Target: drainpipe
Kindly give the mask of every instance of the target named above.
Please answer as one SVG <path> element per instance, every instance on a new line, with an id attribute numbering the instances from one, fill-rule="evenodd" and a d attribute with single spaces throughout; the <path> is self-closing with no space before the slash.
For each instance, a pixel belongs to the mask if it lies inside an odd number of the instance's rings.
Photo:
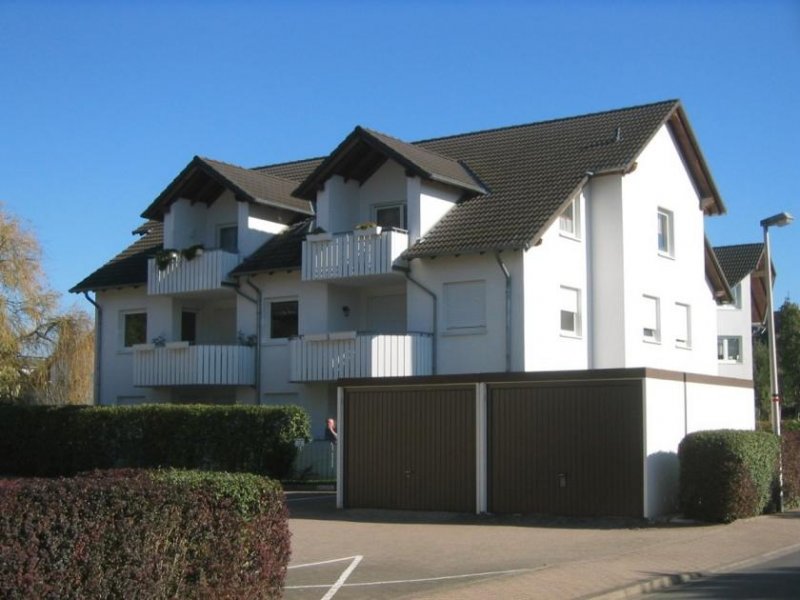
<path id="1" fill-rule="evenodd" d="M 437 347 L 438 325 L 437 321 L 438 311 L 438 300 L 436 294 L 411 276 L 409 267 L 392 266 L 393 270 L 398 270 L 403 272 L 407 280 L 415 285 L 431 297 L 433 310 L 432 327 L 432 374 L 437 375 Z"/>
<path id="2" fill-rule="evenodd" d="M 255 290 L 257 294 L 256 298 L 250 297 L 241 290 L 239 282 L 222 281 L 221 285 L 232 288 L 238 295 L 256 305 L 256 339 L 255 362 L 255 387 L 257 394 L 257 403 L 261 403 L 261 388 L 260 365 L 261 343 L 261 290 L 252 284 L 248 278 L 246 282 L 249 286 Z"/>
<path id="3" fill-rule="evenodd" d="M 500 257 L 500 252 L 496 250 L 495 255 L 496 260 L 502 271 L 505 278 L 505 366 L 506 373 L 511 371 L 511 334 L 512 330 L 511 311 L 511 278 L 510 273 L 507 267 Z"/>
<path id="4" fill-rule="evenodd" d="M 93 402 L 95 405 L 99 404 L 101 388 L 101 373 L 102 341 L 102 308 L 95 300 L 89 297 L 88 291 L 84 291 L 83 294 L 86 300 L 92 304 L 95 308 L 95 357 L 94 395 Z"/>

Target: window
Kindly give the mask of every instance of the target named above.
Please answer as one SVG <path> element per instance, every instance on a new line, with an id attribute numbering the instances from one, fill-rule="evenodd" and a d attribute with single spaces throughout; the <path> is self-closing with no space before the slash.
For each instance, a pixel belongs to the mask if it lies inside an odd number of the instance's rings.
<path id="1" fill-rule="evenodd" d="M 733 302 L 730 306 L 737 309 L 741 309 L 742 305 L 742 300 L 741 296 L 742 292 L 742 288 L 741 281 L 731 288 L 733 297 Z"/>
<path id="2" fill-rule="evenodd" d="M 238 227 L 235 225 L 227 225 L 219 227 L 218 232 L 218 247 L 223 250 L 233 253 L 238 253 Z"/>
<path id="3" fill-rule="evenodd" d="M 660 254 L 672 257 L 674 254 L 674 245 L 673 212 L 660 208 L 658 210 L 658 250 Z"/>
<path id="4" fill-rule="evenodd" d="M 570 203 L 564 210 L 559 218 L 559 229 L 561 233 L 570 237 L 579 238 L 580 234 L 579 203 L 577 199 L 573 199 Z"/>
<path id="5" fill-rule="evenodd" d="M 270 301 L 270 339 L 277 339 L 293 337 L 298 335 L 298 300 L 286 300 L 284 301 Z"/>
<path id="6" fill-rule="evenodd" d="M 474 330 L 486 326 L 486 302 L 485 281 L 470 281 L 466 282 L 444 283 L 444 297 L 445 319 L 447 330 L 453 332 Z"/>
<path id="7" fill-rule="evenodd" d="M 123 348 L 130 348 L 137 344 L 142 344 L 146 343 L 147 331 L 147 316 L 146 312 L 130 312 L 122 314 L 123 340 Z"/>
<path id="8" fill-rule="evenodd" d="M 560 291 L 560 329 L 562 334 L 577 336 L 581 335 L 580 302 L 580 290 L 561 286 Z"/>
<path id="9" fill-rule="evenodd" d="M 197 313 L 192 311 L 182 311 L 181 316 L 181 335 L 180 340 L 192 343 L 196 343 L 196 335 Z"/>
<path id="10" fill-rule="evenodd" d="M 675 303 L 675 325 L 676 329 L 675 340 L 676 346 L 688 349 L 691 345 L 691 329 L 690 308 L 687 304 Z"/>
<path id="11" fill-rule="evenodd" d="M 381 227 L 391 227 L 401 229 L 406 229 L 406 204 L 397 204 L 395 205 L 389 205 L 379 206 L 374 208 L 374 218 L 377 225 Z"/>
<path id="12" fill-rule="evenodd" d="M 659 299 L 651 296 L 643 296 L 643 337 L 645 341 L 656 342 L 660 342 L 660 326 Z"/>
<path id="13" fill-rule="evenodd" d="M 718 359 L 720 362 L 733 363 L 738 363 L 742 362 L 742 338 L 738 336 L 720 336 L 718 339 Z"/>

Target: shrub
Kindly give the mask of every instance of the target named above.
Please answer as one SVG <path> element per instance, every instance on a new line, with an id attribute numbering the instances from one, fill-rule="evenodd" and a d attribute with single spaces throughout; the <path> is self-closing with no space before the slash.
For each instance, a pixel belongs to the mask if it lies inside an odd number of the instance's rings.
<path id="1" fill-rule="evenodd" d="M 258 475 L 198 472 L 129 470 L 97 472 L 66 479 L 0 480 L 0 597 L 9 599 L 38 598 L 80 599 L 87 598 L 184 598 L 257 599 L 280 597 L 290 553 L 287 514 L 280 485 Z"/>
<path id="2" fill-rule="evenodd" d="M 770 433 L 750 431 L 717 430 L 697 432 L 687 435 L 679 445 L 680 475 L 680 502 L 683 513 L 688 517 L 711 521 L 730 522 L 739 518 L 754 516 L 762 513 L 769 507 L 773 497 L 779 448 L 777 437 Z"/>
<path id="3" fill-rule="evenodd" d="M 69 475 L 94 469 L 130 467 L 146 468 L 169 467 L 258 473 L 281 479 L 289 474 L 297 451 L 295 439 L 310 439 L 308 415 L 298 407 L 179 405 L 149 405 L 126 407 L 57 407 L 0 405 L 0 473 L 27 476 L 50 476 Z"/>
<path id="4" fill-rule="evenodd" d="M 787 508 L 794 508 L 800 506 L 800 429 L 790 429 L 782 433 L 783 492 L 784 500 L 784 506 Z"/>

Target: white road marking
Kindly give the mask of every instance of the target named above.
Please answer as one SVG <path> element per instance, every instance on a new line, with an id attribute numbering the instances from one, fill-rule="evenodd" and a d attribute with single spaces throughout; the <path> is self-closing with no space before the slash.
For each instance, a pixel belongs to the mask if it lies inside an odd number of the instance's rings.
<path id="1" fill-rule="evenodd" d="M 335 563 L 355 559 L 360 555 L 355 555 L 342 558 L 334 559 L 323 561 L 302 564 L 296 565 L 290 565 L 287 569 L 301 568 L 305 567 L 322 565 Z M 325 587 L 324 585 L 320 587 Z"/>
<path id="2" fill-rule="evenodd" d="M 334 597 L 334 596 L 345 583 L 347 579 L 362 560 L 364 556 L 356 555 L 351 563 L 340 576 L 336 582 L 320 600 L 329 600 Z"/>
<path id="3" fill-rule="evenodd" d="M 516 569 L 464 574 L 426 578 L 399 580 L 393 580 L 369 582 L 351 583 L 344 583 L 338 587 L 358 587 L 414 583 L 420 583 L 455 579 L 496 575 L 500 575 L 527 572 L 538 570 L 531 568 Z M 304 589 L 325 588 L 330 587 L 326 584 L 318 584 L 314 585 L 307 585 L 287 586 L 283 589 Z M 314 564 L 324 564 L 332 562 L 338 562 L 346 559 L 338 559 L 334 561 L 328 561 Z M 310 564 L 300 566 L 312 566 Z M 327 599 L 333 596 L 326 596 Z"/>

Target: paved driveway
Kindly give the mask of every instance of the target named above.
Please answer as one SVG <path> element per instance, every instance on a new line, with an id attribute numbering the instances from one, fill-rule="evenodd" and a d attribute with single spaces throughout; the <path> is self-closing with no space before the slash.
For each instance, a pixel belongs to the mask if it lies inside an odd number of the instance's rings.
<path id="1" fill-rule="evenodd" d="M 622 534 L 629 552 L 643 551 L 654 542 L 654 536 L 668 534 L 664 529 L 639 527 L 642 523 L 618 520 L 537 519 L 516 517 L 495 518 L 453 514 L 366 510 L 336 511 L 333 493 L 288 493 L 293 553 L 285 595 L 288 600 L 382 598 L 459 597 L 459 589 L 496 582 L 502 589 L 513 579 L 560 563 L 594 559 L 619 552 L 617 541 Z M 571 594 L 567 589 L 550 589 L 553 598 Z"/>

